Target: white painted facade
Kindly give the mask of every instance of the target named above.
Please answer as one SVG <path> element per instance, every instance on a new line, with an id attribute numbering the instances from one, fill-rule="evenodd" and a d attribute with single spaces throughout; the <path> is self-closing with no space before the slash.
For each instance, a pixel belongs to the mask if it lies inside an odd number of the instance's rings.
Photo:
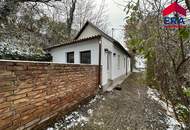
<path id="1" fill-rule="evenodd" d="M 65 64 L 67 63 L 66 54 L 69 52 L 74 52 L 74 63 L 76 64 L 80 64 L 80 52 L 83 51 L 89 51 L 90 49 L 91 53 L 91 64 L 96 65 L 98 65 L 99 61 L 99 48 L 98 41 L 99 43 L 98 39 L 95 39 L 93 40 L 80 42 L 80 43 L 71 44 L 71 45 L 64 46 L 57 48 L 51 50 L 50 52 L 53 58 L 53 62 L 60 63 L 65 63 Z"/>
<path id="2" fill-rule="evenodd" d="M 78 38 L 79 39 L 85 38 L 93 36 L 100 35 L 100 34 L 96 29 L 89 25 L 90 26 L 87 26 L 83 32 L 82 32 Z"/>
<path id="3" fill-rule="evenodd" d="M 113 43 L 107 38 L 102 35 L 100 39 L 93 39 L 84 41 L 80 41 L 80 42 L 55 48 L 51 49 L 50 53 L 53 57 L 53 62 L 62 63 L 67 63 L 66 54 L 69 52 L 74 52 L 74 64 L 80 64 L 80 52 L 83 51 L 91 51 L 91 64 L 94 65 L 99 65 L 99 43 L 103 44 L 102 45 L 101 50 L 101 55 L 102 75 L 102 86 L 106 86 L 109 85 L 109 82 L 126 75 L 130 73 L 130 59 L 128 55 L 120 48 Z M 99 35 L 101 35 L 101 32 L 98 32 L 93 26 L 89 25 L 85 27 L 85 28 L 81 33 L 77 40 L 94 36 Z M 105 51 L 108 50 L 110 51 Z"/>
<path id="4" fill-rule="evenodd" d="M 113 43 L 106 39 L 107 38 L 102 37 L 102 85 L 105 86 L 108 82 L 108 80 L 114 80 L 118 78 L 127 74 L 128 73 L 130 73 L 129 65 L 130 60 L 128 56 L 123 52 L 122 52 L 120 48 L 116 47 Z M 111 64 L 110 70 L 107 69 L 108 61 L 107 59 L 108 55 L 110 56 Z M 105 50 L 106 49 L 107 49 L 111 52 L 110 53 L 106 53 Z"/>
<path id="5" fill-rule="evenodd" d="M 142 56 L 136 56 L 135 59 L 136 62 L 135 67 L 138 69 L 145 69 L 146 67 L 146 59 Z"/>

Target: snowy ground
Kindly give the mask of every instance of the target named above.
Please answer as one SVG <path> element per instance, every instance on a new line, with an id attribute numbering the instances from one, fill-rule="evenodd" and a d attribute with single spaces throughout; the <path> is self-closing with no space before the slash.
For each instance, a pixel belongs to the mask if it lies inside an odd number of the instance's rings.
<path id="1" fill-rule="evenodd" d="M 165 119 L 169 127 L 167 130 L 181 130 L 181 127 L 184 127 L 184 125 L 178 122 L 175 117 L 174 114 L 172 107 L 169 101 L 167 104 L 166 102 L 160 99 L 160 95 L 158 91 L 155 89 L 148 88 L 148 89 L 147 93 L 149 98 L 156 101 L 161 105 L 164 110 L 166 110 Z"/>
<path id="2" fill-rule="evenodd" d="M 165 101 L 160 100 L 160 95 L 157 90 L 151 89 L 146 87 L 146 86 L 143 82 L 143 75 L 139 73 L 134 73 L 126 80 L 119 86 L 123 89 L 121 91 L 115 90 L 108 93 L 104 93 L 103 95 L 98 95 L 93 99 L 86 105 L 79 107 L 79 109 L 66 116 L 64 116 L 61 120 L 55 121 L 54 125 L 44 130 L 63 130 L 67 129 L 72 130 L 181 130 L 181 124 L 175 119 L 171 105 L 166 103 Z"/>
<path id="3" fill-rule="evenodd" d="M 68 115 L 64 116 L 62 120 L 60 120 L 53 125 L 55 126 L 47 128 L 47 130 L 65 130 L 73 128 L 77 126 L 81 127 L 81 128 L 86 125 L 89 121 L 89 120 L 93 115 L 94 109 L 93 111 L 93 106 L 98 102 L 101 100 L 103 101 L 106 99 L 101 95 L 97 95 L 87 104 L 89 105 L 86 105 L 80 106 L 78 110 L 73 112 Z M 101 122 L 97 122 L 98 125 Z"/>

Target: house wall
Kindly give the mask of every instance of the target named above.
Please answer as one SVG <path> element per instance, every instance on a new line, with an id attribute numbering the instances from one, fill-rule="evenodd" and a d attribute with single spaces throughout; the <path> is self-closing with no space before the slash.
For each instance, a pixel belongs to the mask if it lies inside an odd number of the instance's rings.
<path id="1" fill-rule="evenodd" d="M 101 38 L 102 42 L 102 56 L 101 60 L 102 66 L 102 84 L 103 86 L 107 84 L 108 82 L 107 63 L 107 53 L 105 53 L 104 49 L 109 49 L 112 53 L 112 65 L 111 80 L 113 80 L 120 77 L 124 75 L 126 75 L 127 71 L 129 74 L 131 65 L 130 63 L 130 59 L 120 48 L 116 47 L 113 43 L 106 39 L 106 38 L 103 37 Z M 97 39 L 95 40 L 89 40 L 81 43 L 81 42 L 77 44 L 69 45 L 57 48 L 58 49 L 53 49 L 50 53 L 52 54 L 53 58 L 53 62 L 57 62 L 66 63 L 66 53 L 74 51 L 75 53 L 75 64 L 80 64 L 80 51 L 91 50 L 92 56 L 92 64 L 97 65 L 99 64 L 99 40 Z M 85 29 L 80 35 L 78 39 L 80 39 L 90 37 L 97 35 L 100 35 L 100 33 L 93 27 L 89 25 L 85 27 Z M 118 55 L 120 55 L 120 59 L 121 59 L 120 63 L 120 67 L 118 69 Z M 114 55 L 113 57 L 113 53 L 116 53 L 115 57 Z"/>
<path id="2" fill-rule="evenodd" d="M 127 60 L 127 70 L 128 74 L 131 73 L 131 58 L 128 57 Z"/>
<path id="3" fill-rule="evenodd" d="M 121 76 L 126 75 L 127 69 L 129 65 L 127 67 L 127 59 L 129 63 L 129 57 L 127 57 L 127 56 L 123 51 L 122 52 L 120 48 L 118 48 L 111 42 L 105 38 L 103 36 L 102 41 L 102 84 L 105 85 L 108 83 L 108 79 L 107 66 L 107 52 L 106 54 L 105 49 L 107 49 L 112 52 L 111 56 L 112 58 L 112 69 L 111 80 L 113 80 L 120 77 Z M 120 55 L 120 67 L 118 67 L 118 55 Z M 114 53 L 116 54 L 115 56 L 112 54 Z M 124 59 L 125 57 L 125 61 Z"/>
<path id="4" fill-rule="evenodd" d="M 64 46 L 57 48 L 54 49 L 50 51 L 50 52 L 53 57 L 53 62 L 56 63 L 67 63 L 67 61 L 66 56 L 67 52 L 74 52 L 75 57 L 74 55 L 75 64 L 80 64 L 80 51 L 85 51 L 90 50 L 91 52 L 91 64 L 94 65 L 98 65 L 99 63 L 99 46 L 98 44 L 99 40 L 97 39 L 93 39 L 95 40 L 90 40 L 81 42 L 77 44 L 77 43 L 65 46 Z"/>
<path id="5" fill-rule="evenodd" d="M 146 59 L 142 56 L 136 56 L 135 59 L 136 61 L 135 68 L 140 69 L 145 69 L 146 67 Z"/>
<path id="6" fill-rule="evenodd" d="M 120 76 L 124 75 L 128 72 L 129 74 L 130 70 L 130 59 L 127 55 L 114 45 L 113 44 L 113 43 L 106 39 L 107 38 L 102 37 L 102 84 L 103 86 L 107 84 L 108 82 L 107 64 L 107 53 L 105 53 L 104 49 L 107 48 L 112 51 L 112 74 L 111 79 L 113 80 L 120 77 Z M 89 25 L 85 28 L 85 29 L 80 35 L 78 39 L 90 37 L 96 35 L 100 35 L 100 33 L 93 27 Z M 121 63 L 120 69 L 118 69 L 118 55 L 120 55 Z M 116 53 L 116 56 L 113 56 L 113 53 Z M 125 62 L 125 66 L 124 67 L 124 62 Z M 97 59 L 99 58 L 97 57 L 96 57 Z M 125 61 L 124 60 L 125 57 Z"/>
<path id="7" fill-rule="evenodd" d="M 85 29 L 80 35 L 78 39 L 80 39 L 94 36 L 99 35 L 101 34 L 95 29 L 91 26 L 88 25 Z"/>
<path id="8" fill-rule="evenodd" d="M 19 130 L 29 129 L 46 121 L 53 117 L 66 112 L 69 110 L 72 110 L 73 106 L 77 105 L 90 97 L 95 95 L 98 90 L 98 66 L 94 65 L 81 65 L 59 64 L 50 63 L 22 62 L 0 61 L 0 130 L 17 130 L 15 129 L 20 128 Z"/>

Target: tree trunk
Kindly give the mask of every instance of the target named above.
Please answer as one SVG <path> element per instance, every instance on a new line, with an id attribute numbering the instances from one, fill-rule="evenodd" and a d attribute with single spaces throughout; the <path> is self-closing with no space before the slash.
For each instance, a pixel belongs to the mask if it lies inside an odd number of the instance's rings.
<path id="1" fill-rule="evenodd" d="M 69 12 L 69 16 L 67 18 L 67 29 L 68 37 L 71 38 L 72 25 L 73 23 L 74 17 L 74 13 L 76 8 L 76 4 L 77 0 L 72 0 L 71 6 Z"/>
<path id="2" fill-rule="evenodd" d="M 190 0 L 185 0 L 186 5 L 189 11 L 190 11 Z"/>

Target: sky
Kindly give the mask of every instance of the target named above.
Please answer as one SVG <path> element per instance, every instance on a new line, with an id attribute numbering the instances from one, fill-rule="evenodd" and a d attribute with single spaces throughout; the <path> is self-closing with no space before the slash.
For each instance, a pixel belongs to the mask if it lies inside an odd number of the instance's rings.
<path id="1" fill-rule="evenodd" d="M 113 34 L 113 38 L 117 40 L 123 45 L 125 46 L 124 41 L 124 32 L 123 27 L 125 23 L 124 17 L 125 19 L 126 15 L 122 6 L 121 5 L 124 5 L 127 3 L 123 2 L 125 0 L 105 0 L 106 4 L 106 8 L 108 16 L 108 24 L 109 22 L 108 29 L 109 35 L 112 36 L 112 28 L 114 28 Z M 100 5 L 102 1 L 103 0 L 95 0 L 97 3 L 97 5 Z M 47 9 L 49 11 L 50 11 L 48 7 Z M 118 4 L 122 4 L 120 5 Z M 43 8 L 45 8 L 44 6 Z"/>
<path id="2" fill-rule="evenodd" d="M 113 35 L 113 37 L 124 45 L 124 34 L 122 28 L 123 30 L 123 26 L 125 23 L 125 19 L 124 21 L 125 15 L 126 17 L 124 10 L 123 12 L 123 7 L 117 4 L 117 1 L 120 5 L 120 3 L 124 5 L 125 3 L 124 4 L 123 0 L 106 0 L 107 7 L 108 13 L 109 24 L 109 28 L 110 32 L 109 35 L 112 35 L 111 31 L 113 27 L 115 29 Z M 96 0 L 97 2 L 98 3 L 99 3 L 103 0 Z"/>

